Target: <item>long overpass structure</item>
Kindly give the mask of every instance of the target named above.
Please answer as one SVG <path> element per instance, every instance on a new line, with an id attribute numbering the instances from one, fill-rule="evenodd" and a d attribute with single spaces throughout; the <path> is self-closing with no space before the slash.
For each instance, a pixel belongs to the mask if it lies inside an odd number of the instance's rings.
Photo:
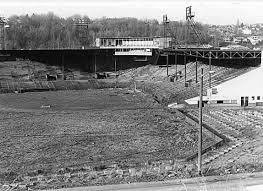
<path id="1" fill-rule="evenodd" d="M 261 58 L 261 50 L 230 50 L 232 49 L 225 50 L 205 49 L 193 49 L 189 48 L 191 49 L 164 49 L 162 52 L 167 55 L 175 55 L 175 54 L 201 58 L 210 59 L 247 59 L 251 58 L 252 59 Z"/>

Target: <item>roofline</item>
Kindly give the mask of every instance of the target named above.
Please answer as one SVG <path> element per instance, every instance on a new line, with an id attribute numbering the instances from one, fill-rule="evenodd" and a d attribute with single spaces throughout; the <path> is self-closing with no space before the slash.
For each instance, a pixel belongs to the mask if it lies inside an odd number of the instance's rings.
<path id="1" fill-rule="evenodd" d="M 105 39 L 135 39 L 138 38 L 136 39 L 141 38 L 163 38 L 159 36 L 155 36 L 153 37 L 98 37 L 96 38 Z"/>

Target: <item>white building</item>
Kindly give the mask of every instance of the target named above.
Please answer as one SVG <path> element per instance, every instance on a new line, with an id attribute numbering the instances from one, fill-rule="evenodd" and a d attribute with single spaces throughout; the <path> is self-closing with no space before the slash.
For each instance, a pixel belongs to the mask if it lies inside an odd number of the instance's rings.
<path id="1" fill-rule="evenodd" d="M 258 43 L 263 40 L 262 36 L 252 36 L 248 37 L 248 38 L 252 44 L 252 45 L 256 45 Z"/>
<path id="2" fill-rule="evenodd" d="M 123 56 L 127 55 L 146 56 L 152 56 L 152 50 L 155 49 L 161 49 L 171 47 L 172 38 L 151 37 L 104 37 L 100 38 L 96 38 L 95 45 L 96 47 L 104 49 L 114 49 L 115 51 L 115 55 Z"/>
<path id="3" fill-rule="evenodd" d="M 239 106 L 255 106 L 259 105 L 263 106 L 263 87 L 260 82 L 263 82 L 263 56 L 261 51 L 261 66 L 249 72 L 239 76 L 233 79 L 207 90 L 207 96 L 203 96 L 203 100 L 208 102 L 212 104 L 225 104 Z M 185 101 L 189 104 L 198 104 L 199 97 L 194 97 Z"/>
<path id="4" fill-rule="evenodd" d="M 158 48 L 159 44 L 154 41 L 154 38 L 146 37 L 119 37 L 121 38 L 115 37 L 104 37 L 102 38 L 96 38 L 96 44 L 95 42 L 96 47 L 109 49 L 124 48 L 138 49 L 145 48 Z"/>
<path id="5" fill-rule="evenodd" d="M 246 43 L 250 40 L 248 38 L 242 37 L 234 37 L 233 40 L 234 43 L 242 43 L 242 42 Z"/>

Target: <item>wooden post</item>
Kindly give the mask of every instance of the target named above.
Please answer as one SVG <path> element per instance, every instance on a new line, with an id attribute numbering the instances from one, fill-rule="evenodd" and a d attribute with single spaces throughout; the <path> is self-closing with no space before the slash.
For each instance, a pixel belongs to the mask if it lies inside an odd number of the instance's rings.
<path id="1" fill-rule="evenodd" d="M 197 75 L 198 77 L 197 72 L 198 69 L 197 64 L 197 55 L 196 58 L 196 63 L 195 61 L 196 65 L 196 83 L 198 83 L 198 78 Z"/>
<path id="2" fill-rule="evenodd" d="M 96 69 L 96 53 L 94 56 L 94 72 L 96 76 L 97 67 Z"/>
<path id="3" fill-rule="evenodd" d="M 184 80 L 186 86 L 186 76 L 187 78 L 186 73 L 186 55 L 184 53 L 184 61 L 185 69 L 185 73 Z"/>
<path id="4" fill-rule="evenodd" d="M 199 97 L 200 95 L 199 104 L 199 130 L 198 147 L 198 174 L 201 175 L 202 173 L 202 112 L 203 96 L 203 68 L 201 69 L 200 84 L 200 93 Z"/>
<path id="5" fill-rule="evenodd" d="M 66 79 L 65 78 L 64 71 L 64 53 L 62 51 L 62 64 L 61 62 L 62 66 L 62 80 Z"/>
<path id="6" fill-rule="evenodd" d="M 168 64 L 169 60 L 168 61 L 169 58 L 167 54 L 166 57 L 166 61 L 167 73 L 167 78 L 169 74 Z"/>
<path id="7" fill-rule="evenodd" d="M 177 54 L 175 52 L 175 69 L 176 79 L 176 81 L 178 77 L 177 76 Z"/>
<path id="8" fill-rule="evenodd" d="M 211 88 L 211 50 L 209 53 L 209 88 Z"/>
<path id="9" fill-rule="evenodd" d="M 114 56 L 114 60 L 115 74 L 115 88 L 117 88 L 117 67 L 116 56 Z"/>

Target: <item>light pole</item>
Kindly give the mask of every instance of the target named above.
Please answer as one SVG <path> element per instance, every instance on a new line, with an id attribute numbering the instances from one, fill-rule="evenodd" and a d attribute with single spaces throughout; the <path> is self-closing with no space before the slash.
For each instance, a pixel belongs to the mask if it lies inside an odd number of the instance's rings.
<path id="1" fill-rule="evenodd" d="M 177 54 L 175 53 L 174 57 L 175 61 L 174 59 L 175 63 L 175 68 L 176 80 L 177 82 Z"/>
<path id="2" fill-rule="evenodd" d="M 211 58 L 212 60 L 211 55 L 211 50 L 209 53 L 209 88 L 211 88 Z"/>
<path id="3" fill-rule="evenodd" d="M 116 56 L 114 57 L 114 61 L 115 75 L 115 88 L 117 88 L 118 79 L 117 72 L 117 65 Z"/>
<path id="4" fill-rule="evenodd" d="M 199 129 L 198 146 L 198 174 L 201 175 L 202 173 L 202 116 L 203 118 L 202 114 L 203 100 L 203 68 L 201 68 L 200 85 L 199 106 Z"/>
<path id="5" fill-rule="evenodd" d="M 169 64 L 168 66 L 169 62 L 169 57 L 170 56 L 166 55 L 166 68 L 167 72 L 166 70 L 167 74 L 167 78 L 169 75 L 169 68 L 168 70 Z"/>
<path id="6" fill-rule="evenodd" d="M 95 75 L 93 76 L 96 76 L 97 70 L 97 57 L 95 53 L 94 58 L 94 73 Z"/>

